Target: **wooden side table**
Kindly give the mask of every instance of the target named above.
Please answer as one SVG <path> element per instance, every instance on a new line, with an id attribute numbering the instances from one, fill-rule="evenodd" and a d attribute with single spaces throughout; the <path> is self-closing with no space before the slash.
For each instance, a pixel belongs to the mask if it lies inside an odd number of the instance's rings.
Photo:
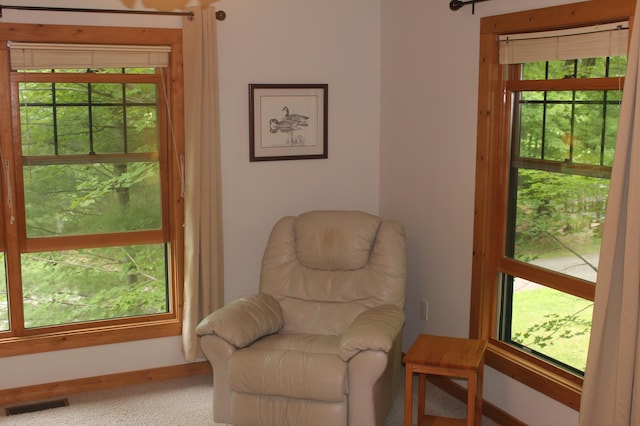
<path id="1" fill-rule="evenodd" d="M 412 414 L 413 373 L 419 374 L 418 404 L 418 425 L 458 425 L 477 426 L 481 425 L 482 411 L 482 396 L 484 357 L 486 342 L 479 340 L 437 336 L 421 334 L 416 340 L 404 357 L 406 371 L 405 388 L 405 407 L 404 426 L 411 426 Z M 425 415 L 425 386 L 426 378 L 428 374 L 467 379 L 468 384 L 467 405 L 467 416 L 466 420 Z"/>

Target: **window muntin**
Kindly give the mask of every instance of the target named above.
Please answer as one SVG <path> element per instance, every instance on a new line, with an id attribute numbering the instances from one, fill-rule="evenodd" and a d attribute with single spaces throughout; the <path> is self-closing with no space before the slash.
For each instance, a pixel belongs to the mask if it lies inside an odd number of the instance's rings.
<path id="1" fill-rule="evenodd" d="M 592 305 L 592 287 L 596 280 L 600 245 L 619 115 L 621 95 L 619 78 L 611 78 L 602 83 L 612 89 L 577 90 L 563 82 L 591 74 L 588 69 L 601 68 L 595 75 L 609 75 L 612 65 L 622 61 L 601 58 L 597 60 L 579 60 L 524 64 L 515 75 L 530 78 L 527 90 L 516 88 L 510 91 L 510 82 L 505 83 L 512 102 L 511 154 L 508 193 L 506 205 L 504 256 L 522 263 L 515 272 L 502 270 L 501 297 L 498 302 L 500 315 L 498 336 L 500 340 L 576 374 L 581 375 L 585 367 Z M 562 275 L 546 274 L 546 279 L 538 282 L 529 278 L 535 275 L 535 268 L 552 271 Z M 549 79 L 551 74 L 559 76 L 561 80 Z M 572 75 L 563 74 L 568 70 L 573 70 Z M 571 89 L 559 89 L 564 85 Z"/>

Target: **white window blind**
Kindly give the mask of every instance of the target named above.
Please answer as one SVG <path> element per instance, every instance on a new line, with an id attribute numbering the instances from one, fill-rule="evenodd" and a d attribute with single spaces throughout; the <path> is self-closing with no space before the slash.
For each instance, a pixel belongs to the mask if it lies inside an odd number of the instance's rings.
<path id="1" fill-rule="evenodd" d="M 545 61 L 591 58 L 626 55 L 627 50 L 629 21 L 553 31 L 504 35 L 500 36 L 499 60 L 501 64 L 512 64 Z"/>
<path id="2" fill-rule="evenodd" d="M 109 45 L 28 43 L 14 42 L 9 41 L 8 45 L 10 52 L 11 69 L 15 70 L 28 69 L 79 68 L 108 68 L 131 67 L 167 67 L 169 63 L 170 46 Z"/>

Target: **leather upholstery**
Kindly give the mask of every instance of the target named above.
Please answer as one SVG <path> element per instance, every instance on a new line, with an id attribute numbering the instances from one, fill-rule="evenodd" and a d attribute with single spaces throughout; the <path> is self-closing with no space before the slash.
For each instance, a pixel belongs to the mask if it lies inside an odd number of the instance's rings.
<path id="1" fill-rule="evenodd" d="M 293 217 L 285 217 L 278 221 L 271 232 L 262 262 L 258 294 L 237 300 L 213 313 L 203 320 L 197 329 L 203 351 L 212 365 L 214 373 L 214 418 L 216 422 L 241 426 L 382 425 L 398 391 L 400 372 L 401 331 L 405 320 L 404 310 L 406 279 L 406 243 L 403 227 L 398 223 L 357 211 L 312 211 Z"/>

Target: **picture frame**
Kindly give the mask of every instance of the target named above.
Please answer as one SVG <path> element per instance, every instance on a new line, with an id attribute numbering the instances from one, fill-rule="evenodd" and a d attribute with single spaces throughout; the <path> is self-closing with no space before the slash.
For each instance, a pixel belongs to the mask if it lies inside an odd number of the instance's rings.
<path id="1" fill-rule="evenodd" d="M 265 161 L 311 159 L 328 159 L 328 84 L 249 84 L 249 103 L 250 161 Z"/>

